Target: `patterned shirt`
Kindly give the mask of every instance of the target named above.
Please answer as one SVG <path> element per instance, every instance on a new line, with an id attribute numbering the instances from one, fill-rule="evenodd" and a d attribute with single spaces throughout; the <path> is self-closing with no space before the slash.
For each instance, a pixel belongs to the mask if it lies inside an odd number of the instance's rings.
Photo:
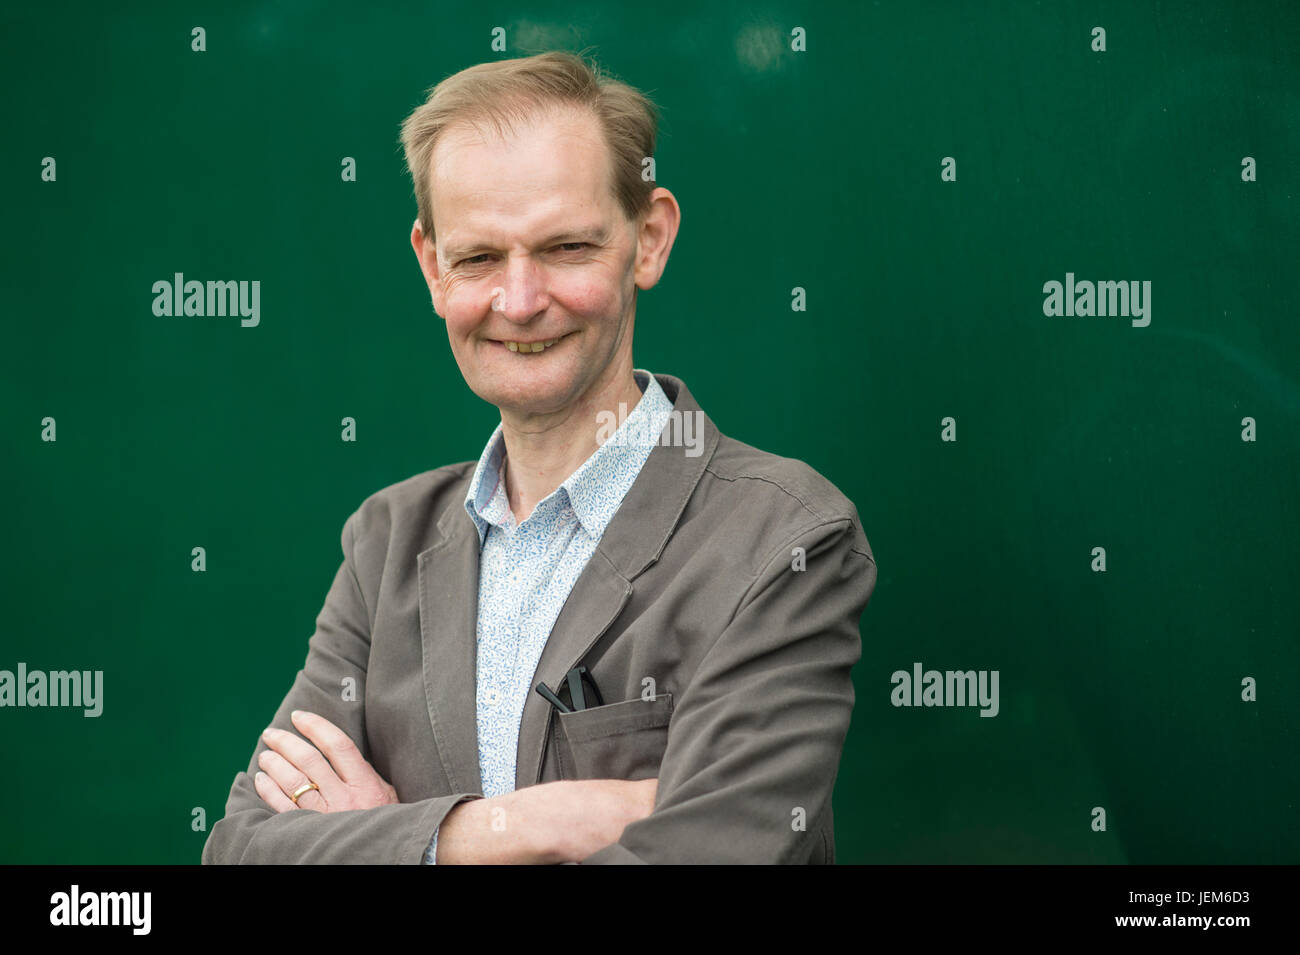
<path id="1" fill-rule="evenodd" d="M 509 505 L 503 479 L 506 450 L 499 424 L 481 455 L 464 504 L 478 530 L 481 545 L 477 622 L 476 708 L 479 761 L 484 798 L 514 791 L 519 729 L 532 678 L 552 628 L 577 579 L 670 419 L 672 404 L 652 374 L 639 368 L 633 372 L 643 396 L 610 437 L 552 493 L 538 503 L 522 524 L 517 523 Z M 436 864 L 437 830 L 425 853 L 425 864 Z M 609 435 L 614 421 L 603 432 Z"/>

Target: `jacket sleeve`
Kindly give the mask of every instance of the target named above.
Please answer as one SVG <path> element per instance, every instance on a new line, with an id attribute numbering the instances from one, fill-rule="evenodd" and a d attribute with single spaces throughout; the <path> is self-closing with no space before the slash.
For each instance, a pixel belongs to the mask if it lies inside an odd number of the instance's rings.
<path id="1" fill-rule="evenodd" d="M 584 864 L 668 863 L 800 863 L 821 858 L 823 837 L 815 822 L 830 801 L 854 700 L 851 670 L 861 655 L 860 618 L 875 586 L 876 566 L 863 537 L 850 519 L 823 523 L 794 537 L 770 558 L 741 599 L 730 622 L 705 655 L 689 684 L 682 689 L 670 723 L 653 813 L 626 826 L 619 841 L 583 859 Z M 792 568 L 793 548 L 805 548 L 806 570 Z"/>
<path id="2" fill-rule="evenodd" d="M 200 857 L 203 864 L 263 863 L 284 864 L 316 863 L 421 864 L 433 833 L 456 804 L 482 795 L 473 793 L 452 794 L 376 808 L 329 813 L 301 810 L 278 813 L 262 800 L 252 785 L 260 753 L 268 748 L 260 738 L 246 771 L 236 774 L 223 817 L 214 824 Z M 363 700 L 343 701 L 341 689 L 343 677 L 353 677 L 357 688 L 364 688 L 370 645 L 369 617 L 355 572 L 353 552 L 356 512 L 343 524 L 342 541 L 344 559 L 332 583 L 309 643 L 306 661 L 269 725 L 295 733 L 288 715 L 296 708 L 318 713 L 347 733 L 367 760 L 372 761 L 365 729 Z"/>

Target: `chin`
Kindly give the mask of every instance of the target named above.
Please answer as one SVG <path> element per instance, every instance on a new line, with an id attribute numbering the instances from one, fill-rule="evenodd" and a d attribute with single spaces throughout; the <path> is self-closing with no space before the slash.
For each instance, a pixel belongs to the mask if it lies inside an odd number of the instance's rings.
<path id="1" fill-rule="evenodd" d="M 536 413 L 549 413 L 564 407 L 570 399 L 570 389 L 568 380 L 557 381 L 553 378 L 538 382 L 532 382 L 518 378 L 506 382 L 494 377 L 477 392 L 482 399 L 498 407 L 508 407 L 515 410 Z"/>

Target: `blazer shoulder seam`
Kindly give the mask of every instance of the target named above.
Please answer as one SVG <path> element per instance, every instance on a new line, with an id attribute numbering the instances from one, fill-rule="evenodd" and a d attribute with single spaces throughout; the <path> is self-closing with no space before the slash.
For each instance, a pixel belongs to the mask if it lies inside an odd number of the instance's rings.
<path id="1" fill-rule="evenodd" d="M 711 463 L 705 466 L 705 470 L 717 479 L 734 483 L 740 480 L 749 480 L 760 481 L 776 487 L 798 503 L 814 517 L 824 521 L 829 520 L 836 520 L 840 518 L 829 518 L 808 504 L 805 500 L 778 481 L 765 476 L 750 474 L 743 474 L 725 475 L 718 472 Z"/>
<path id="2" fill-rule="evenodd" d="M 776 487 L 788 496 L 796 501 L 819 523 L 800 532 L 802 534 L 819 526 L 846 521 L 852 524 L 858 520 L 853 512 L 825 512 L 814 507 L 802 497 L 780 482 L 764 475 L 738 473 L 731 475 L 720 474 L 710 461 L 704 469 L 716 479 L 733 483 L 742 479 L 760 481 Z M 849 544 L 851 551 L 865 558 L 875 566 L 876 562 L 872 554 L 853 544 Z"/>

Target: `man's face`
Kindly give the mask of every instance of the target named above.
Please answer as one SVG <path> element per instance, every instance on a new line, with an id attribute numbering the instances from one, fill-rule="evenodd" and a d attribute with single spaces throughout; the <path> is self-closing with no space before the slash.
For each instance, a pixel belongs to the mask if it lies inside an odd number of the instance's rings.
<path id="1" fill-rule="evenodd" d="M 659 277 L 647 255 L 638 256 L 638 224 L 627 220 L 611 191 L 609 157 L 594 116 L 570 111 L 538 118 L 505 140 L 464 125 L 448 128 L 436 146 L 431 163 L 431 188 L 437 244 L 431 249 L 417 227 L 411 236 L 432 294 L 435 311 L 445 320 L 454 357 L 469 387 L 484 400 L 521 416 L 554 414 L 568 407 L 630 368 L 636 285 L 649 288 Z M 558 340 L 537 353 L 531 345 Z M 525 342 L 514 352 L 507 342 Z"/>

